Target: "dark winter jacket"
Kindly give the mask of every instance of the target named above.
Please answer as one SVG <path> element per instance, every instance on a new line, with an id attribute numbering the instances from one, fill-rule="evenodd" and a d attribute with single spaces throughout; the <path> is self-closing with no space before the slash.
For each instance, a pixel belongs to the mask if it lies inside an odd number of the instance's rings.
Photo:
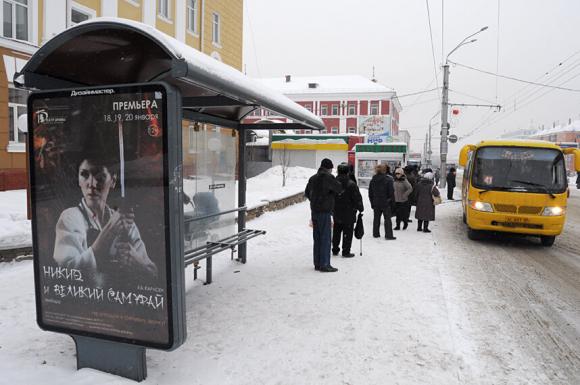
<path id="1" fill-rule="evenodd" d="M 334 209 L 335 201 L 335 197 L 340 194 L 343 190 L 342 186 L 330 172 L 328 169 L 320 168 L 317 173 L 310 178 L 305 190 L 305 196 L 310 202 L 310 207 L 313 212 L 330 213 Z"/>
<path id="2" fill-rule="evenodd" d="M 341 174 L 336 177 L 336 180 L 340 182 L 344 191 L 343 193 L 336 197 L 335 205 L 333 213 L 334 221 L 338 223 L 354 223 L 356 220 L 356 212 L 364 210 L 362 199 L 359 189 L 355 182 L 350 178 L 350 174 Z"/>
<path id="3" fill-rule="evenodd" d="M 426 221 L 431 221 L 435 220 L 435 208 L 432 196 L 440 196 L 440 193 L 436 186 L 434 187 L 433 181 L 428 179 L 422 178 L 417 184 L 415 188 L 417 197 L 417 202 L 415 216 L 416 219 Z"/>
<path id="4" fill-rule="evenodd" d="M 368 191 L 372 209 L 379 209 L 394 208 L 395 202 L 393 178 L 389 175 L 383 174 L 375 174 L 371 180 Z"/>
<path id="5" fill-rule="evenodd" d="M 449 172 L 446 177 L 447 185 L 451 188 L 455 188 L 456 186 L 456 175 L 451 172 Z"/>

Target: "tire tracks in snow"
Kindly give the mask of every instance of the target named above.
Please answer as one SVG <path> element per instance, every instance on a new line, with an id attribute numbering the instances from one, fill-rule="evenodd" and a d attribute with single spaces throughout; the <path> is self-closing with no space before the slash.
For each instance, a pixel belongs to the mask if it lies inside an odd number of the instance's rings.
<path id="1" fill-rule="evenodd" d="M 476 372 L 483 369 L 473 359 L 479 355 L 489 356 L 484 366 L 497 376 L 500 383 L 510 379 L 527 382 L 567 384 L 580 382 L 580 338 L 578 328 L 572 324 L 578 320 L 580 291 L 577 283 L 573 283 L 574 270 L 558 267 L 561 260 L 558 248 L 551 250 L 520 241 L 513 244 L 507 244 L 503 241 L 486 240 L 478 242 L 468 242 L 462 221 L 459 207 L 442 220 L 436 238 L 440 246 L 449 250 L 444 256 L 444 270 L 453 282 L 448 282 L 447 294 L 455 307 L 457 331 L 464 343 L 471 344 L 470 349 L 462 349 L 470 355 L 472 367 L 462 369 Z M 529 363 L 518 362 L 513 356 L 516 349 L 534 361 Z M 515 366 L 531 366 L 532 372 L 539 371 L 535 376 Z M 465 377 L 482 378 L 474 373 L 464 372 Z M 572 323 L 564 315 L 566 311 L 571 313 Z M 490 378 L 479 381 L 497 382 Z M 483 331 L 488 331 L 488 335 L 479 335 Z M 562 281 L 562 271 L 565 277 Z"/>

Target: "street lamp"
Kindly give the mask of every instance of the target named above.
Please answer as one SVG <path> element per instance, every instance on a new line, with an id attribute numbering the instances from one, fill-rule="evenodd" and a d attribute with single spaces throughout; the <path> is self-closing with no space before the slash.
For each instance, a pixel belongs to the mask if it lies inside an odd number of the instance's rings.
<path id="1" fill-rule="evenodd" d="M 462 46 L 475 42 L 478 39 L 470 39 L 474 36 L 488 29 L 488 27 L 486 26 L 476 32 L 466 37 L 453 49 L 447 54 L 445 63 L 443 66 L 444 71 L 441 114 L 441 131 L 440 154 L 440 165 L 441 173 L 447 174 L 447 167 L 448 137 L 449 130 L 448 115 L 448 108 L 449 104 L 448 101 L 449 79 L 449 67 L 448 60 L 449 56 Z M 446 178 L 441 178 L 440 186 L 443 188 L 446 187 Z"/>

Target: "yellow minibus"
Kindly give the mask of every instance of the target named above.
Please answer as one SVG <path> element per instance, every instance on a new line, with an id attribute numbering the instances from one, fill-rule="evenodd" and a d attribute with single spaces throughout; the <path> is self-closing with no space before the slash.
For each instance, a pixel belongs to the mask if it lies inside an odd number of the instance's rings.
<path id="1" fill-rule="evenodd" d="M 580 150 L 573 148 L 562 148 L 552 142 L 528 140 L 485 140 L 476 145 L 467 145 L 462 148 L 459 158 L 459 163 L 464 169 L 462 192 L 463 220 L 467 225 L 469 239 L 479 239 L 483 231 L 506 232 L 540 237 L 543 246 L 552 246 L 556 238 L 563 230 L 569 193 L 566 168 L 564 155 L 574 155 L 574 169 L 580 172 Z"/>

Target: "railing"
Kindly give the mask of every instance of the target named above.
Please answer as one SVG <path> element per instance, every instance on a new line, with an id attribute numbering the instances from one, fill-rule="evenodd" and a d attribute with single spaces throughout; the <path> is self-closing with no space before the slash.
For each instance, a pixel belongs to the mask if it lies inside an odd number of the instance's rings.
<path id="1" fill-rule="evenodd" d="M 210 284 L 212 281 L 212 256 L 228 249 L 231 249 L 231 260 L 233 260 L 236 246 L 244 244 L 250 239 L 254 238 L 260 235 L 264 235 L 267 231 L 259 230 L 245 229 L 235 234 L 216 241 L 209 241 L 204 245 L 185 251 L 184 256 L 185 266 L 195 264 L 194 273 L 194 280 L 197 279 L 198 262 L 205 259 L 206 261 L 206 280 L 205 284 Z M 244 212 L 248 209 L 244 206 L 234 209 L 220 212 L 191 218 L 184 220 L 185 224 L 197 221 L 235 212 Z"/>

